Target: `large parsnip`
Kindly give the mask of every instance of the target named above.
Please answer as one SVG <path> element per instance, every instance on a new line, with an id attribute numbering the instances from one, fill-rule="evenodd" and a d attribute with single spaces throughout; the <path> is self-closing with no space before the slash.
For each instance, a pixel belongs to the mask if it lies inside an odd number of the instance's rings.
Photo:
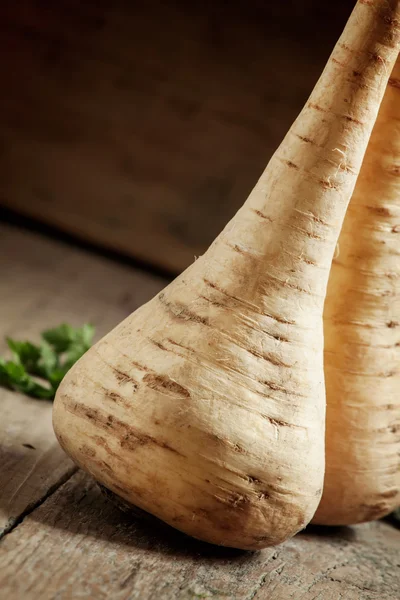
<path id="1" fill-rule="evenodd" d="M 398 59 L 387 88 L 339 240 L 339 254 L 333 261 L 324 313 L 325 347 L 325 369 L 327 400 L 326 472 L 323 497 L 314 520 L 324 524 L 349 524 L 376 519 L 390 512 L 400 504 L 400 59 Z"/>
<path id="2" fill-rule="evenodd" d="M 359 1 L 312 95 L 241 210 L 235 216 L 205 254 L 155 298 L 135 312 L 95 346 L 69 371 L 58 392 L 54 407 L 54 427 L 60 443 L 73 459 L 114 493 L 185 532 L 209 542 L 253 550 L 281 542 L 303 528 L 313 516 L 321 496 L 324 469 L 325 395 L 324 391 L 322 314 L 329 271 L 337 240 L 392 65 L 399 50 L 397 24 L 399 1 Z"/>

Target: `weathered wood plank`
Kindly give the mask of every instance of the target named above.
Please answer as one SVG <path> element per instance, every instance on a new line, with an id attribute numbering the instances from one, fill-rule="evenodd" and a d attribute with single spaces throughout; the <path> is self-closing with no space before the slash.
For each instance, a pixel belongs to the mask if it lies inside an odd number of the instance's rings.
<path id="1" fill-rule="evenodd" d="M 51 428 L 50 405 L 0 390 L 0 531 L 7 532 L 0 542 L 0 598 L 7 600 L 71 600 L 77 598 L 125 600 L 191 600 L 201 598 L 225 600 L 397 600 L 400 596 L 400 532 L 386 523 L 374 523 L 358 527 L 323 530 L 314 527 L 279 547 L 256 553 L 247 553 L 210 546 L 191 539 L 154 520 L 139 520 L 121 512 L 101 495 L 97 485 L 81 471 L 69 478 L 73 468 L 56 444 Z M 0 225 L 0 337 L 0 352 L 4 351 L 3 334 L 35 338 L 43 328 L 55 325 L 64 320 L 77 325 L 89 320 L 95 323 L 100 336 L 165 285 L 165 281 L 40 237 Z"/>
<path id="2" fill-rule="evenodd" d="M 4 353 L 6 348 L 4 337 L 9 336 L 25 339 L 37 339 L 41 331 L 66 321 L 78 325 L 90 320 L 96 325 L 98 337 L 105 333 L 139 305 L 159 290 L 165 281 L 120 266 L 31 234 L 0 225 L 0 354 Z M 28 512 L 71 474 L 75 469 L 56 442 L 51 423 L 51 406 L 48 402 L 33 400 L 0 388 L 0 536 L 14 526 L 24 514 Z"/>
<path id="3" fill-rule="evenodd" d="M 0 389 L 0 400 L 1 423 L 0 432 L 0 538 L 18 522 L 22 515 L 31 510 L 76 470 L 73 464 L 66 456 L 57 443 L 51 425 L 51 406 L 47 403 L 36 402 L 22 396 Z"/>
<path id="4" fill-rule="evenodd" d="M 27 599 L 60 600 L 87 598 L 122 600 L 190 600 L 204 598 L 219 600 L 397 600 L 400 596 L 399 562 L 400 532 L 385 523 L 374 523 L 351 528 L 329 529 L 314 529 L 299 535 L 281 546 L 256 553 L 248 553 L 214 547 L 191 539 L 157 522 L 133 519 L 116 508 L 101 495 L 97 486 L 80 471 L 65 484 L 3 541 L 0 547 L 0 591 L 7 600 Z"/>
<path id="5" fill-rule="evenodd" d="M 201 254 L 242 203 L 309 94 L 353 6 L 354 0 L 319 3 L 313 0 L 273 3 L 257 0 L 199 2 L 151 0 L 147 2 L 59 0 L 55 2 L 29 0 L 0 2 L 0 64 L 3 93 L 0 97 L 0 202 L 83 237 L 179 272 Z"/>

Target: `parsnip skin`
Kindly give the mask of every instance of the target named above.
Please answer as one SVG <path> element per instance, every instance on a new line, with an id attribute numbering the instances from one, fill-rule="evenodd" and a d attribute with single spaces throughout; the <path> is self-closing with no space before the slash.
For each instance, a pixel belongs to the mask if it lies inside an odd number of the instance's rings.
<path id="1" fill-rule="evenodd" d="M 60 443 L 74 460 L 114 493 L 196 538 L 222 545 L 252 550 L 277 544 L 292 536 L 310 521 L 320 500 L 324 471 L 325 394 L 323 372 L 322 312 L 331 261 L 348 202 L 350 198 L 392 65 L 399 50 L 395 19 L 399 17 L 399 2 L 379 0 L 373 3 L 359 2 L 316 88 L 242 209 L 238 212 L 207 252 L 160 294 L 129 317 L 88 352 L 65 377 L 54 403 L 54 427 Z"/>
<path id="2" fill-rule="evenodd" d="M 400 505 L 400 60 L 399 58 L 390 79 L 368 147 L 359 178 L 344 223 L 339 242 L 340 251 L 332 266 L 324 314 L 325 344 L 325 370 L 327 398 L 326 471 L 323 498 L 314 519 L 316 523 L 339 525 L 356 523 L 380 518 Z"/>

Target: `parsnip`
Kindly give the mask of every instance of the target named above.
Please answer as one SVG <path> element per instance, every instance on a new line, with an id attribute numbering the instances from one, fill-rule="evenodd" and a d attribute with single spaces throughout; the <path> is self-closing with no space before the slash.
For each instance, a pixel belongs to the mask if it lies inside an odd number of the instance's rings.
<path id="1" fill-rule="evenodd" d="M 333 260 L 324 313 L 325 347 L 325 371 L 327 396 L 326 471 L 323 497 L 314 521 L 325 524 L 349 524 L 376 519 L 388 513 L 400 504 L 400 143 L 400 57 L 390 79 L 367 150 L 359 178 L 344 223 L 339 242 L 339 255 Z"/>
<path id="2" fill-rule="evenodd" d="M 114 493 L 185 532 L 208 542 L 254 550 L 281 542 L 303 528 L 312 518 L 321 497 L 324 469 L 325 394 L 324 390 L 322 312 L 330 266 L 336 243 L 392 65 L 399 50 L 397 24 L 399 1 L 359 1 L 307 104 L 279 148 L 247 201 L 204 255 L 156 297 L 134 313 L 97 344 L 72 368 L 59 388 L 54 407 L 54 427 L 60 443 L 73 459 Z"/>

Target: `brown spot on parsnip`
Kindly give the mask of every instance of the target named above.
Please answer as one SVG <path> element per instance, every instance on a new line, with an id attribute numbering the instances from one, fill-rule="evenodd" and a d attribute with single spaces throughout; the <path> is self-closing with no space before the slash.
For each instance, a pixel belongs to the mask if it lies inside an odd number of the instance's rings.
<path id="1" fill-rule="evenodd" d="M 151 388 L 155 390 L 163 393 L 167 393 L 184 398 L 190 398 L 190 392 L 185 388 L 181 385 L 174 381 L 166 375 L 148 374 L 143 378 L 143 382 Z"/>
<path id="2" fill-rule="evenodd" d="M 131 361 L 131 364 L 136 368 L 139 370 L 147 372 L 150 370 L 146 365 L 143 365 L 135 361 Z"/>
<path id="3" fill-rule="evenodd" d="M 341 163 L 338 165 L 338 169 L 340 169 L 340 170 L 354 174 L 356 174 L 356 173 L 355 169 L 350 166 Z M 326 225 L 328 225 L 327 222 Z"/>
<path id="4" fill-rule="evenodd" d="M 137 381 L 127 374 L 112 366 L 114 374 L 117 379 L 121 384 L 123 383 L 130 382 L 137 386 Z"/>
<path id="5" fill-rule="evenodd" d="M 343 117 L 345 120 L 358 125 L 365 125 L 363 122 L 356 118 L 349 115 L 344 115 Z"/>
<path id="6" fill-rule="evenodd" d="M 210 441 L 214 443 L 222 445 L 226 445 L 227 443 L 226 439 L 222 438 L 217 434 L 211 431 L 207 433 L 207 436 Z"/>
<path id="7" fill-rule="evenodd" d="M 254 356 L 258 358 L 260 358 L 276 366 L 285 367 L 290 367 L 293 366 L 287 363 L 286 363 L 281 359 L 277 356 L 271 353 L 262 353 L 258 351 L 253 348 L 242 348 Z"/>
<path id="8" fill-rule="evenodd" d="M 347 66 L 347 64 L 340 61 L 333 57 L 332 60 L 335 64 L 337 64 L 343 68 L 346 68 Z"/>
<path id="9" fill-rule="evenodd" d="M 270 498 L 271 494 L 268 491 L 264 490 L 262 491 L 260 491 L 257 495 L 258 500 L 263 501 L 261 500 L 265 500 L 269 498 Z"/>
<path id="10" fill-rule="evenodd" d="M 124 435 L 120 442 L 121 449 L 122 448 L 131 450 L 135 450 L 138 446 L 142 446 L 150 443 L 154 440 L 149 435 L 143 434 L 139 432 L 129 432 Z"/>
<path id="11" fill-rule="evenodd" d="M 213 432 L 209 432 L 206 437 L 215 445 L 222 447 L 228 447 L 236 452 L 245 454 L 246 450 L 241 446 L 237 443 L 231 443 L 228 439 L 224 438 Z"/>
<path id="12" fill-rule="evenodd" d="M 31 444 L 29 443 L 23 443 L 22 446 L 28 449 L 35 450 L 37 449 Z"/>
<path id="13" fill-rule="evenodd" d="M 276 316 L 269 313 L 261 312 L 262 315 L 272 319 L 279 323 L 291 325 L 295 325 L 295 321 Z"/>
<path id="14" fill-rule="evenodd" d="M 367 84 L 363 83 L 361 79 L 357 79 L 357 83 L 356 84 L 358 89 L 367 89 L 369 86 Z M 350 78 L 347 80 L 349 83 L 353 83 L 354 79 L 355 78 Z"/>
<path id="15" fill-rule="evenodd" d="M 201 298 L 205 300 L 211 304 L 222 308 L 226 308 L 226 305 L 219 302 L 211 298 L 205 296 L 201 294 L 199 294 L 199 298 Z"/>
<path id="16" fill-rule="evenodd" d="M 95 449 L 84 444 L 82 445 L 81 445 L 79 449 L 81 454 L 90 458 L 92 458 L 96 456 L 96 452 Z"/>
<path id="17" fill-rule="evenodd" d="M 260 484 L 262 483 L 261 480 L 256 477 L 251 475 L 248 475 L 246 476 L 249 483 L 254 484 Z"/>
<path id="18" fill-rule="evenodd" d="M 243 447 L 236 443 L 235 442 L 232 446 L 233 450 L 236 452 L 245 454 L 246 452 L 246 451 Z"/>
<path id="19" fill-rule="evenodd" d="M 232 494 L 222 496 L 218 495 L 215 495 L 214 498 L 215 501 L 222 504 L 227 507 L 228 510 L 232 508 L 239 508 L 245 504 L 249 501 L 247 497 L 241 494 L 233 492 Z M 231 524 L 230 526 L 227 522 L 225 527 L 222 528 L 226 529 L 231 528 Z"/>
<path id="20" fill-rule="evenodd" d="M 129 448 L 133 450 L 138 446 L 146 444 L 153 444 L 180 455 L 180 452 L 163 441 L 153 437 L 141 431 L 129 424 L 112 415 L 107 414 L 102 411 L 90 408 L 78 403 L 72 403 L 66 407 L 69 412 L 76 415 L 81 418 L 89 420 L 95 426 L 105 431 L 119 439 L 121 447 Z"/>
<path id="21" fill-rule="evenodd" d="M 115 392 L 104 388 L 104 392 L 106 397 L 116 404 L 125 405 L 123 406 L 128 406 L 128 403 L 122 396 Z M 135 392 L 137 387 L 135 384 Z"/>
<path id="22" fill-rule="evenodd" d="M 254 213 L 258 215 L 261 218 L 266 220 L 270 222 L 272 222 L 272 219 L 267 215 L 266 215 L 261 211 L 257 209 L 252 209 Z"/>
<path id="23" fill-rule="evenodd" d="M 336 189 L 336 190 L 340 189 L 340 187 L 338 183 L 330 180 L 319 179 L 319 183 L 326 189 Z M 308 237 L 315 237 L 321 240 L 320 236 L 310 235 L 309 232 L 305 232 Z"/>
<path id="24" fill-rule="evenodd" d="M 372 52 L 370 53 L 371 59 L 372 61 L 377 62 L 385 62 L 383 58 L 377 53 L 376 52 Z"/>
<path id="25" fill-rule="evenodd" d="M 392 489 L 394 490 L 389 490 L 380 494 L 382 498 L 389 499 L 397 496 L 400 492 L 400 490 L 396 489 Z"/>
<path id="26" fill-rule="evenodd" d="M 228 497 L 228 502 L 234 507 L 241 507 L 245 504 L 251 501 L 250 500 L 247 496 L 237 493 L 233 493 Z"/>
<path id="27" fill-rule="evenodd" d="M 288 394 L 287 389 L 273 382 L 266 381 L 264 380 L 259 381 L 264 385 L 265 385 L 272 390 L 277 391 L 281 391 Z"/>
<path id="28" fill-rule="evenodd" d="M 299 139 L 306 143 L 313 144 L 311 145 L 316 145 L 316 142 L 310 138 L 305 136 L 303 136 L 299 134 L 295 134 Z"/>
<path id="29" fill-rule="evenodd" d="M 263 414 L 262 417 L 267 420 L 272 424 L 279 427 L 292 427 L 292 425 L 282 420 L 274 418 L 268 416 Z"/>
<path id="30" fill-rule="evenodd" d="M 252 539 L 257 543 L 264 544 L 265 542 L 273 544 L 274 542 L 274 538 L 271 536 L 265 535 L 261 535 L 259 536 L 254 536 Z M 273 557 L 272 555 L 272 559 L 274 559 L 276 558 L 275 554 Z"/>
<path id="31" fill-rule="evenodd" d="M 158 298 L 161 303 L 169 312 L 173 317 L 184 320 L 191 321 L 203 324 L 208 326 L 209 322 L 207 318 L 197 314 L 190 310 L 185 306 L 179 303 L 170 302 L 166 299 L 164 293 L 159 293 Z"/>
<path id="32" fill-rule="evenodd" d="M 318 240 L 322 239 L 322 237 L 314 232 L 303 229 L 298 229 L 300 232 L 306 236 L 311 239 L 318 239 Z M 332 187 L 329 185 L 327 185 L 327 187 Z M 292 271 L 295 272 L 295 269 Z M 322 180 L 321 181 L 322 183 Z"/>
<path id="33" fill-rule="evenodd" d="M 118 461 L 122 460 L 120 456 L 111 449 L 106 439 L 102 436 L 98 435 L 90 436 L 90 437 L 95 443 L 97 445 L 104 448 L 108 454 Z"/>
<path id="34" fill-rule="evenodd" d="M 113 470 L 111 466 L 106 462 L 103 460 L 99 459 L 91 462 L 95 462 L 101 468 L 106 470 L 110 472 L 113 472 Z"/>
<path id="35" fill-rule="evenodd" d="M 232 249 L 238 253 L 243 254 L 248 254 L 247 252 L 238 245 L 236 244 L 230 246 Z"/>
<path id="36" fill-rule="evenodd" d="M 170 338 L 167 338 L 168 343 L 170 343 L 170 344 L 178 347 L 188 351 L 192 352 L 192 349 L 178 342 L 177 342 Z"/>
<path id="37" fill-rule="evenodd" d="M 369 520 L 374 520 L 384 513 L 388 510 L 388 505 L 384 502 L 377 502 L 379 503 L 368 505 L 370 504 L 361 504 L 361 508 L 365 509 L 365 518 Z"/>
<path id="38" fill-rule="evenodd" d="M 284 160 L 285 164 L 289 167 L 296 170 L 299 170 L 299 166 L 297 165 L 293 162 L 289 160 Z"/>
<path id="39" fill-rule="evenodd" d="M 121 439 L 120 444 L 121 448 L 127 449 L 133 451 L 137 449 L 138 447 L 148 445 L 156 445 L 162 448 L 170 451 L 178 455 L 182 456 L 182 454 L 176 449 L 171 446 L 167 443 L 151 436 L 138 431 L 132 429 Z"/>
<path id="40" fill-rule="evenodd" d="M 282 281 L 280 282 L 283 287 L 285 287 L 296 290 L 309 295 L 314 295 L 312 291 L 306 289 L 296 284 L 289 281 Z M 312 237 L 316 239 L 321 239 L 318 237 L 314 236 L 310 234 L 309 237 Z M 292 271 L 295 272 L 295 270 Z"/>
<path id="41" fill-rule="evenodd" d="M 262 379 L 257 379 L 258 382 L 267 387 L 271 390 L 280 392 L 293 397 L 302 398 L 309 398 L 309 395 L 301 393 L 298 391 L 290 390 L 278 385 L 273 382 L 266 381 Z M 271 398 L 270 394 L 266 393 L 259 392 L 259 394 L 267 398 Z"/>
<path id="42" fill-rule="evenodd" d="M 309 265 L 316 266 L 317 264 L 317 263 L 309 259 L 302 257 L 302 261 Z"/>
<path id="43" fill-rule="evenodd" d="M 271 319 L 279 323 L 291 325 L 295 325 L 295 321 L 294 321 L 277 316 L 270 313 L 263 312 L 261 309 L 257 309 L 256 307 L 250 306 L 249 308 L 254 312 L 255 312 Z M 225 296 L 237 302 L 241 302 L 247 304 L 243 300 L 233 295 L 231 295 L 216 284 L 212 282 L 206 278 L 203 278 L 204 283 L 211 288 L 216 290 Z"/>
<path id="44" fill-rule="evenodd" d="M 328 111 L 319 105 L 318 105 L 314 103 L 309 102 L 308 105 L 311 108 L 320 112 L 327 113 L 325 112 L 329 112 Z"/>
<path id="45" fill-rule="evenodd" d="M 150 338 L 147 339 L 152 343 L 152 344 L 156 346 L 160 349 L 165 351 L 167 350 L 165 346 L 160 342 L 157 341 Z"/>
<path id="46" fill-rule="evenodd" d="M 382 377 L 389 378 L 397 375 L 398 373 L 397 371 L 393 370 L 385 372 L 382 373 Z"/>
<path id="47" fill-rule="evenodd" d="M 309 218 L 315 222 L 319 223 L 325 226 L 329 226 L 329 224 L 320 217 L 311 213 L 307 213 L 307 216 L 309 216 Z"/>
<path id="48" fill-rule="evenodd" d="M 389 169 L 390 174 L 397 176 L 400 176 L 400 165 L 399 165 L 395 164 L 397 165 L 392 165 Z"/>
<path id="49" fill-rule="evenodd" d="M 220 292 L 225 295 L 229 296 L 229 295 L 226 291 L 221 288 L 216 284 L 205 278 L 203 278 L 204 283 L 210 287 Z"/>
<path id="50" fill-rule="evenodd" d="M 290 340 L 281 334 L 277 334 L 273 333 L 265 332 L 267 335 L 280 342 L 288 343 L 289 341 Z"/>
<path id="51" fill-rule="evenodd" d="M 81 414 L 87 418 L 87 419 L 92 421 L 97 419 L 98 414 L 98 410 L 80 405 L 77 403 L 75 403 L 74 408 L 74 412 L 77 414 L 81 413 Z"/>
<path id="52" fill-rule="evenodd" d="M 399 24 L 399 21 L 389 15 L 385 15 L 383 18 L 384 22 L 390 26 L 395 26 L 393 27 L 398 28 Z"/>
<path id="53" fill-rule="evenodd" d="M 394 328 L 398 326 L 399 324 L 399 322 L 391 320 L 392 321 L 387 322 L 386 325 L 389 328 Z"/>

